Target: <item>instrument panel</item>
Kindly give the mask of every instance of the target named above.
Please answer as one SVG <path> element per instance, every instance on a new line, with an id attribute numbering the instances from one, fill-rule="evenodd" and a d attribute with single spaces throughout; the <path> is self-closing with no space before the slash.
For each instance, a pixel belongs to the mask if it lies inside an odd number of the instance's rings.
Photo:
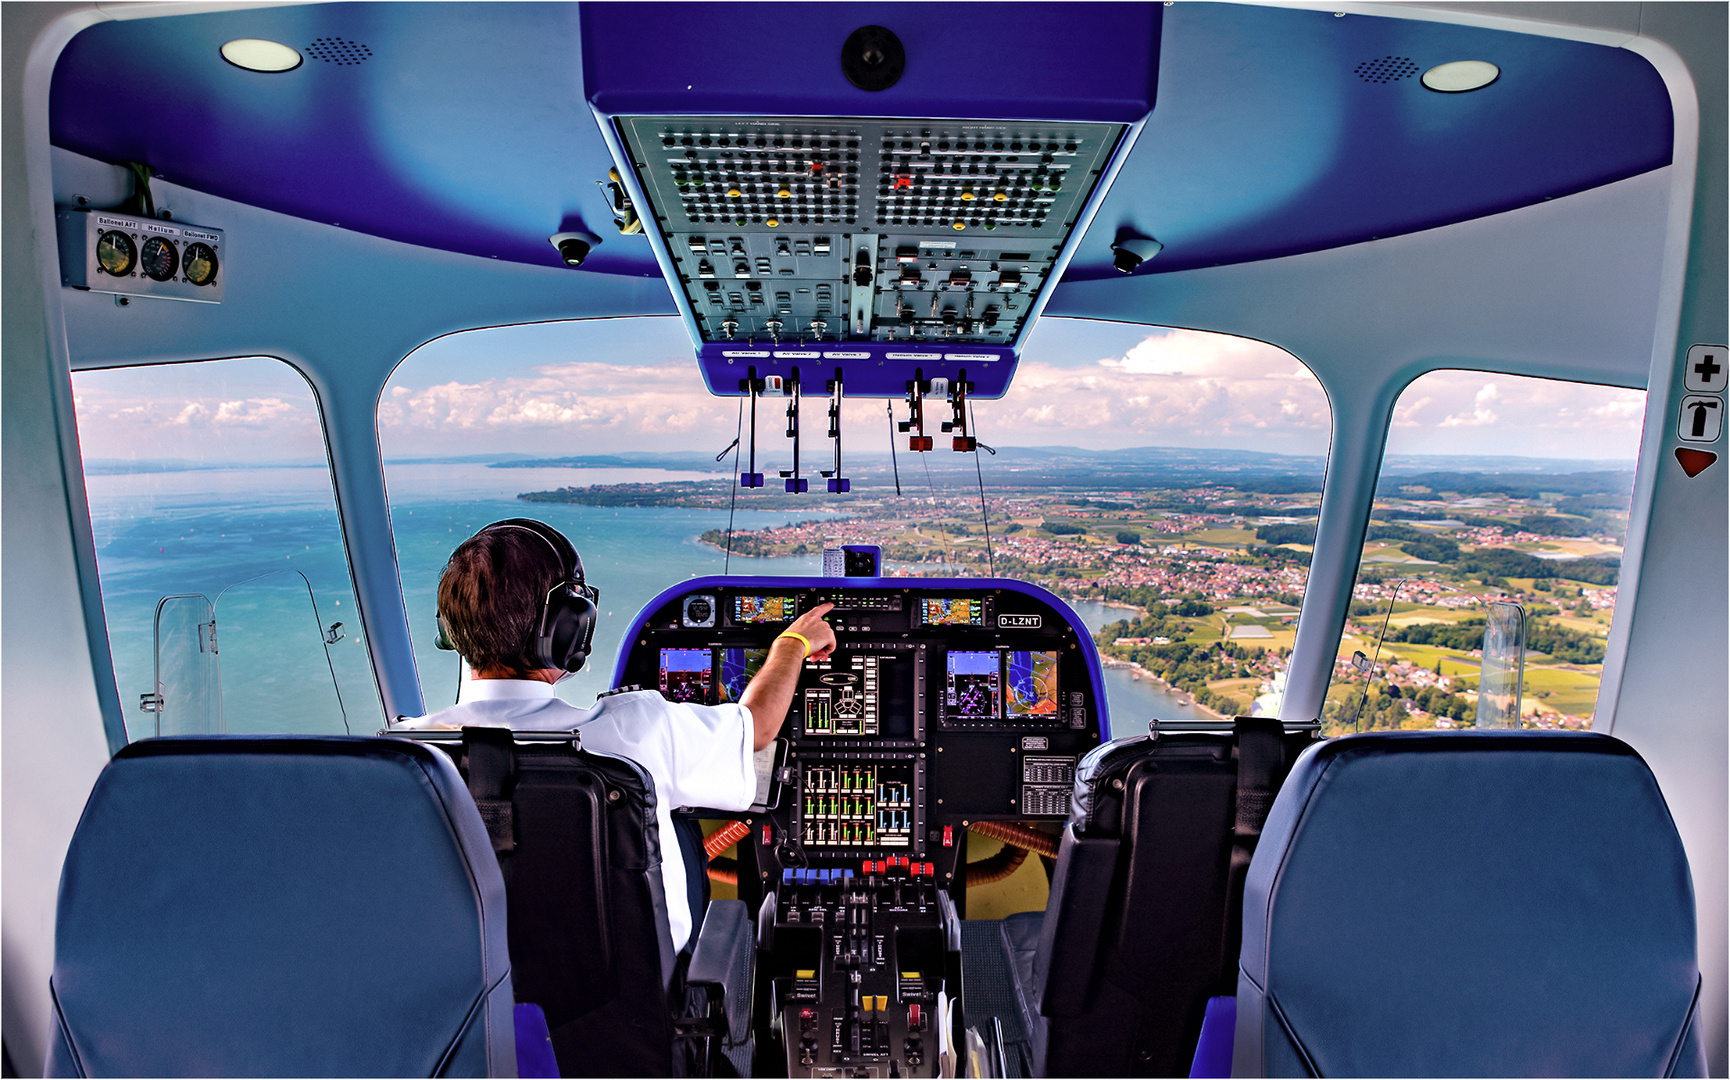
<path id="1" fill-rule="evenodd" d="M 993 579 L 888 580 L 832 578 L 711 578 L 688 581 L 656 598 L 638 617 L 616 671 L 616 684 L 655 688 L 671 700 L 713 704 L 737 701 L 760 668 L 775 637 L 803 612 L 828 601 L 838 644 L 830 658 L 807 661 L 781 732 L 787 750 L 778 774 L 781 787 L 757 853 L 761 877 L 773 882 L 787 869 L 844 868 L 866 873 L 885 859 L 908 859 L 942 883 L 952 880 L 957 850 L 970 820 L 1066 817 L 1076 761 L 1108 731 L 1099 663 L 1087 630 L 1062 601 L 1034 585 Z"/>

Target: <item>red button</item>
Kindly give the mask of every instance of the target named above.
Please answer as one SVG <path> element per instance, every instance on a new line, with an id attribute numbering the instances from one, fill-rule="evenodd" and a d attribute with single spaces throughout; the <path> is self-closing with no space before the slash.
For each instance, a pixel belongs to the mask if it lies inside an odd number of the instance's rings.
<path id="1" fill-rule="evenodd" d="M 942 843 L 944 847 L 948 848 L 953 846 L 953 826 L 947 825 L 943 827 L 942 838 Z"/>

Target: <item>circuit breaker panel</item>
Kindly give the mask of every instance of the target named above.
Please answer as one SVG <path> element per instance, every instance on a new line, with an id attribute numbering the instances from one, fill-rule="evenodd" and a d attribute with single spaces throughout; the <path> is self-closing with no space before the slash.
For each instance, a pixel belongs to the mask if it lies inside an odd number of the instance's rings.
<path id="1" fill-rule="evenodd" d="M 973 380 L 997 360 L 1010 359 L 1065 260 L 1065 248 L 1127 128 L 1114 123 L 695 116 L 625 116 L 613 120 L 646 206 L 638 208 L 662 239 L 713 390 L 736 393 L 726 377 L 714 378 L 710 362 L 806 360 L 808 369 L 848 360 L 849 393 L 874 390 L 857 379 L 883 359 L 970 362 Z M 889 379 L 883 391 L 900 393 L 902 375 Z"/>

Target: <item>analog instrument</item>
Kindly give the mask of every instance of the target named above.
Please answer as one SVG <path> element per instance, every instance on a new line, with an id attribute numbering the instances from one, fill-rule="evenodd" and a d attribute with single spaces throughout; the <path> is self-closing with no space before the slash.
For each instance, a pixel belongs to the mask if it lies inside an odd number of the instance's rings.
<path id="1" fill-rule="evenodd" d="M 179 269 L 179 256 L 172 242 L 160 237 L 152 237 L 143 244 L 141 255 L 142 271 L 153 280 L 163 282 L 171 280 Z"/>
<path id="2" fill-rule="evenodd" d="M 114 276 L 126 276 L 132 271 L 137 259 L 137 251 L 132 239 L 122 232 L 110 229 L 99 236 L 96 247 L 96 255 L 100 269 Z"/>
<path id="3" fill-rule="evenodd" d="M 215 251 L 207 244 L 200 242 L 194 242 L 185 249 L 183 260 L 185 279 L 196 286 L 204 286 L 214 282 L 218 271 L 218 261 Z"/>

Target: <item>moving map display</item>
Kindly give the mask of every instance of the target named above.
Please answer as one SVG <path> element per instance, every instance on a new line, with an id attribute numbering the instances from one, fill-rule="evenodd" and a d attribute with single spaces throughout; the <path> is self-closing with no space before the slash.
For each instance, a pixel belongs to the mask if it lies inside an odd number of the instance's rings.
<path id="1" fill-rule="evenodd" d="M 733 620 L 734 624 L 747 624 L 781 622 L 790 622 L 798 616 L 798 599 L 794 596 L 736 595 L 734 599 Z"/>
<path id="2" fill-rule="evenodd" d="M 1005 662 L 1004 701 L 1006 718 L 1013 720 L 1036 718 L 1058 719 L 1058 689 L 1059 653 L 1055 651 L 1028 651 L 1012 650 L 1004 653 Z"/>
<path id="3" fill-rule="evenodd" d="M 659 690 L 668 701 L 708 704 L 710 700 L 709 694 L 713 667 L 713 658 L 710 649 L 686 649 L 664 648 L 660 651 Z"/>
<path id="4" fill-rule="evenodd" d="M 739 701 L 750 681 L 761 668 L 768 654 L 768 648 L 745 648 L 733 647 L 720 650 L 720 677 L 718 687 L 718 701 L 724 703 Z"/>
<path id="5" fill-rule="evenodd" d="M 926 597 L 919 600 L 921 626 L 985 626 L 984 602 L 977 598 L 956 598 Z"/>

